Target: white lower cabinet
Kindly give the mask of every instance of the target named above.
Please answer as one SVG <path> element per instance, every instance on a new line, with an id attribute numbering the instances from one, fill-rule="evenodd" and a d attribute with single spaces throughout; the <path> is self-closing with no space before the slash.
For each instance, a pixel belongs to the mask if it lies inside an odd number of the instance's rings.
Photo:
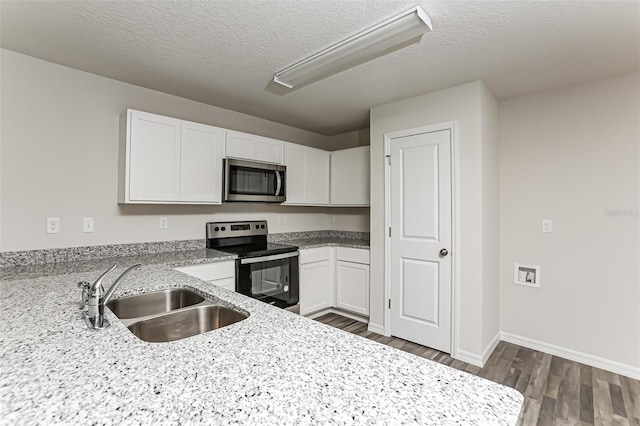
<path id="1" fill-rule="evenodd" d="M 173 269 L 216 285 L 227 289 L 231 291 L 235 291 L 235 261 L 226 261 L 222 262 L 217 262 L 179 267 Z"/>
<path id="2" fill-rule="evenodd" d="M 369 316 L 369 250 L 361 249 L 325 247 L 321 248 L 300 250 L 300 315 L 310 315 L 327 309 L 336 308 L 363 316 Z"/>
<path id="3" fill-rule="evenodd" d="M 333 288 L 332 257 L 331 248 L 314 248 L 316 249 L 300 250 L 300 257 L 299 279 L 300 287 L 300 315 L 308 315 L 329 308 L 333 306 Z"/>
<path id="4" fill-rule="evenodd" d="M 366 316 L 369 316 L 369 265 L 349 262 L 338 260 L 336 263 L 336 306 L 342 309 Z"/>

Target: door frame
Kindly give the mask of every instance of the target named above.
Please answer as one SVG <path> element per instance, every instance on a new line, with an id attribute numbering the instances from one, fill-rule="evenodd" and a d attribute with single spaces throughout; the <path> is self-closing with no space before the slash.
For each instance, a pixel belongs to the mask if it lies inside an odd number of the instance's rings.
<path id="1" fill-rule="evenodd" d="M 390 238 L 387 230 L 391 225 L 391 181 L 390 166 L 387 158 L 391 150 L 391 139 L 425 133 L 431 133 L 446 130 L 450 130 L 451 140 L 451 169 L 452 235 L 450 252 L 452 257 L 451 286 L 451 357 L 458 359 L 459 314 L 459 302 L 460 288 L 459 284 L 460 270 L 460 263 L 458 254 L 459 242 L 459 226 L 460 220 L 459 203 L 459 155 L 457 129 L 457 122 L 451 121 L 442 123 L 386 133 L 384 135 L 384 175 L 385 187 L 384 194 L 385 216 L 384 266 L 385 270 L 384 279 L 384 336 L 390 336 L 390 311 L 388 302 L 391 292 L 391 271 Z"/>

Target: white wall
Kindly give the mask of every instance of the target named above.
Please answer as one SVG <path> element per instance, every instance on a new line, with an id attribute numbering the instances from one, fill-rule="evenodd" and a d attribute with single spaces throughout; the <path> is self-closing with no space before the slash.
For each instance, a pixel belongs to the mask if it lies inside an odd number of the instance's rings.
<path id="1" fill-rule="evenodd" d="M 485 256 L 490 259 L 497 258 L 497 252 L 484 254 L 484 250 L 497 251 L 496 244 L 483 244 L 483 225 L 490 224 L 495 227 L 496 218 L 483 221 L 483 214 L 493 214 L 493 201 L 483 205 L 483 189 L 492 183 L 483 184 L 483 166 L 491 166 L 492 160 L 486 157 L 493 154 L 495 139 L 491 140 L 491 146 L 483 148 L 483 138 L 492 136 L 491 124 L 495 125 L 494 113 L 490 111 L 483 115 L 482 108 L 495 109 L 495 101 L 480 81 L 376 107 L 371 110 L 371 243 L 370 320 L 373 325 L 382 326 L 384 322 L 384 213 L 384 155 L 383 138 L 385 133 L 452 121 L 457 122 L 457 171 L 460 224 L 458 231 L 460 236 L 460 245 L 454 254 L 460 260 L 460 296 L 458 334 L 459 350 L 477 359 L 486 348 L 482 333 L 497 334 L 497 323 L 494 312 L 488 324 L 484 326 L 483 306 L 498 308 L 497 292 L 483 293 L 484 268 L 483 261 Z M 488 268 L 496 268 L 497 262 L 487 264 Z M 497 190 L 491 189 L 493 198 Z M 482 298 L 496 299 L 488 301 Z"/>
<path id="2" fill-rule="evenodd" d="M 370 128 L 365 128 L 363 129 L 357 130 L 336 135 L 328 137 L 323 149 L 331 151 L 362 146 L 370 145 Z"/>
<path id="3" fill-rule="evenodd" d="M 482 143 L 482 248 L 483 264 L 482 319 L 482 347 L 484 351 L 499 338 L 500 325 L 499 266 L 499 175 L 498 152 L 498 103 L 489 90 L 483 85 L 481 89 L 481 121 Z"/>
<path id="4" fill-rule="evenodd" d="M 325 147 L 328 137 L 235 112 L 195 102 L 65 67 L 2 49 L 0 53 L 1 68 L 0 77 L 1 96 L 0 171 L 0 247 L 3 251 L 138 242 L 203 238 L 205 221 L 240 219 L 268 219 L 271 232 L 331 229 L 368 231 L 368 209 L 341 209 L 232 204 L 220 206 L 141 206 L 117 204 L 118 133 L 120 116 L 127 107 L 318 147 Z M 46 217 L 58 217 L 61 221 L 61 234 L 45 235 Z M 82 217 L 95 217 L 95 232 L 87 234 L 81 232 Z M 169 229 L 159 230 L 159 216 L 168 216 Z"/>
<path id="5" fill-rule="evenodd" d="M 638 212 L 640 200 L 640 75 L 636 73 L 505 101 L 499 103 L 501 254 L 501 331 L 540 343 L 558 347 L 632 367 L 640 377 L 640 230 Z M 542 281 L 539 289 L 513 285 L 513 262 L 540 264 Z M 541 234 L 541 219 L 553 219 L 553 234 Z M 620 216 L 608 215 L 609 210 Z"/>

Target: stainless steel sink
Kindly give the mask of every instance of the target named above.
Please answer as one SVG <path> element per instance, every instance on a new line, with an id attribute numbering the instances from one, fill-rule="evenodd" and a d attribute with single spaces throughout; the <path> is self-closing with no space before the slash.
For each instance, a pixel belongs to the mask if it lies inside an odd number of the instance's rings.
<path id="1" fill-rule="evenodd" d="M 204 301 L 203 297 L 191 291 L 184 289 L 171 289 L 160 291 L 147 293 L 139 295 L 112 300 L 108 302 L 106 306 L 120 319 L 138 318 L 156 314 L 165 313 L 186 307 L 195 305 Z"/>
<path id="2" fill-rule="evenodd" d="M 149 342 L 169 342 L 189 337 L 227 326 L 246 319 L 247 315 L 206 299 L 196 293 L 186 289 L 176 288 L 112 300 L 106 305 L 136 337 Z"/>
<path id="3" fill-rule="evenodd" d="M 219 305 L 205 305 L 179 311 L 134 323 L 128 326 L 129 330 L 140 339 L 150 342 L 169 342 L 189 337 L 227 326 L 245 319 L 249 316 Z"/>

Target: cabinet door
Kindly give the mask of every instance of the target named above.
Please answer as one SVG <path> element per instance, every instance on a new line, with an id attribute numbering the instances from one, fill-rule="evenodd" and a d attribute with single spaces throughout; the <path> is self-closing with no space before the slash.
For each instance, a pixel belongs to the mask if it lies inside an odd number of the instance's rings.
<path id="1" fill-rule="evenodd" d="M 222 163 L 225 133 L 224 129 L 190 122 L 182 121 L 180 176 L 180 201 L 187 202 L 218 204 L 222 204 Z"/>
<path id="2" fill-rule="evenodd" d="M 331 307 L 331 294 L 332 286 L 330 260 L 324 260 L 316 262 L 300 265 L 300 274 L 299 278 L 300 288 L 300 315 L 306 315 Z"/>
<path id="3" fill-rule="evenodd" d="M 331 152 L 331 205 L 351 205 L 353 206 L 369 205 L 370 193 L 370 150 L 368 146 Z"/>
<path id="4" fill-rule="evenodd" d="M 138 111 L 128 111 L 128 160 L 127 164 L 129 201 L 177 201 L 179 196 L 180 152 L 181 121 L 176 119 Z"/>
<path id="5" fill-rule="evenodd" d="M 329 205 L 329 192 L 330 152 L 312 148 L 307 150 L 306 154 L 305 169 L 305 180 L 306 194 L 305 201 L 307 204 L 320 205 Z"/>
<path id="6" fill-rule="evenodd" d="M 336 261 L 336 307 L 369 317 L 369 266 L 361 264 L 341 261 Z"/>
<path id="7" fill-rule="evenodd" d="M 285 146 L 285 164 L 287 167 L 287 199 L 286 204 L 309 205 L 328 205 L 329 199 L 329 184 L 330 152 L 295 144 L 287 143 Z"/>
<path id="8" fill-rule="evenodd" d="M 227 157 L 250 160 L 255 160 L 255 144 L 256 136 L 250 134 L 228 130 L 226 135 L 225 152 L 225 156 Z"/>
<path id="9" fill-rule="evenodd" d="M 279 164 L 283 164 L 283 142 L 278 140 L 262 137 L 256 137 L 254 150 L 255 154 L 255 160 L 258 161 Z"/>
<path id="10" fill-rule="evenodd" d="M 286 183 L 286 200 L 285 204 L 305 204 L 305 187 L 306 151 L 303 146 L 289 143 L 285 145 L 285 164 L 287 168 Z"/>

